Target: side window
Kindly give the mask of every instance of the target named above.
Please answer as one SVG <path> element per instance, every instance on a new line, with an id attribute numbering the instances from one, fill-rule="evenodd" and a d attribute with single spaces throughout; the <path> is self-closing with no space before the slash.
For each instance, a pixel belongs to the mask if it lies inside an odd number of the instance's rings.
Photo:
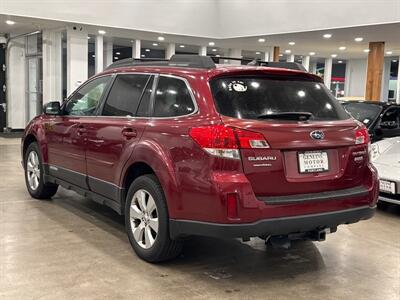
<path id="1" fill-rule="evenodd" d="M 184 81 L 183 80 L 171 77 L 160 76 L 159 79 L 155 95 L 154 112 L 154 117 L 169 117 L 186 115 L 192 113 L 195 109 L 195 107 L 190 93 Z"/>
<path id="2" fill-rule="evenodd" d="M 150 114 L 150 98 L 152 93 L 154 78 L 154 76 L 152 76 L 152 77 L 148 82 L 146 88 L 144 92 L 137 111 L 136 116 L 141 117 L 148 117 Z"/>
<path id="3" fill-rule="evenodd" d="M 117 76 L 105 103 L 103 110 L 102 115 L 107 116 L 134 116 L 139 104 L 140 98 L 144 89 L 149 78 L 149 75 L 131 74 L 122 74 Z"/>
<path id="4" fill-rule="evenodd" d="M 389 108 L 383 115 L 380 122 L 380 127 L 382 130 L 384 138 L 385 137 L 391 137 L 400 135 L 400 108 L 399 108 L 393 107 L 395 108 Z"/>
<path id="5" fill-rule="evenodd" d="M 110 80 L 110 76 L 105 76 L 93 80 L 80 88 L 74 94 L 68 101 L 64 109 L 64 113 L 67 115 L 90 116 L 93 115 L 106 88 Z"/>

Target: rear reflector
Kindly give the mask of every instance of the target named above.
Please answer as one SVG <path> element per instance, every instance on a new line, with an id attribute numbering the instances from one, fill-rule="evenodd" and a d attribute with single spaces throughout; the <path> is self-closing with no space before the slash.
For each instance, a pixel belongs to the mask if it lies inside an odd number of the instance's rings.
<path id="1" fill-rule="evenodd" d="M 359 145 L 364 144 L 370 143 L 369 142 L 369 135 L 368 130 L 364 127 L 361 128 L 356 131 L 355 142 L 355 144 Z"/>
<path id="2" fill-rule="evenodd" d="M 227 194 L 227 217 L 233 219 L 239 218 L 238 217 L 238 209 L 237 204 L 238 206 L 238 198 L 236 193 L 230 193 L 232 194 Z"/>
<path id="3" fill-rule="evenodd" d="M 262 134 L 246 130 L 231 127 L 227 127 L 223 125 L 211 125 L 213 126 L 195 127 L 190 129 L 189 136 L 205 151 L 213 155 L 225 158 L 240 159 L 239 149 L 264 148 L 269 148 L 269 145 Z"/>

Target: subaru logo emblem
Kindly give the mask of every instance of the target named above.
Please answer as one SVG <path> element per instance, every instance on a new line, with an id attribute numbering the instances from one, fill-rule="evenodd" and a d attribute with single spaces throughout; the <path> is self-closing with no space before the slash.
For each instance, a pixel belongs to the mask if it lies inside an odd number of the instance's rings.
<path id="1" fill-rule="evenodd" d="M 313 131 L 310 133 L 310 137 L 315 140 L 320 140 L 324 139 L 324 133 L 322 131 L 316 130 L 317 131 Z"/>

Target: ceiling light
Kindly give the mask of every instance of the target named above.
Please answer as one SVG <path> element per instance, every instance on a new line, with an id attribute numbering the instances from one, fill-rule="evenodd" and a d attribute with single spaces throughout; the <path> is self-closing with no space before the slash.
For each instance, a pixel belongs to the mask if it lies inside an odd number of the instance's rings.
<path id="1" fill-rule="evenodd" d="M 209 42 L 208 45 L 210 46 L 214 46 L 215 44 L 215 42 Z"/>
<path id="2" fill-rule="evenodd" d="M 185 48 L 185 45 L 181 45 L 178 47 L 182 48 Z"/>
<path id="3" fill-rule="evenodd" d="M 286 52 L 284 53 L 290 54 L 291 52 L 292 51 L 288 49 L 284 51 Z"/>
<path id="4" fill-rule="evenodd" d="M 98 33 L 102 35 L 106 34 L 106 31 L 104 30 L 98 30 Z"/>
<path id="5" fill-rule="evenodd" d="M 337 54 L 332 54 L 331 57 L 335 58 L 336 56 L 337 58 Z"/>
<path id="6" fill-rule="evenodd" d="M 342 51 L 346 50 L 346 47 L 344 46 L 340 46 L 342 47 L 337 48 Z"/>
<path id="7" fill-rule="evenodd" d="M 216 52 L 218 50 L 214 48 L 214 49 L 211 50 L 214 52 Z"/>
<path id="8" fill-rule="evenodd" d="M 323 37 L 324 38 L 328 39 L 332 37 L 332 34 L 324 34 Z"/>
<path id="9" fill-rule="evenodd" d="M 265 39 L 264 38 L 260 38 L 259 37 L 258 42 L 262 42 L 260 43 L 265 42 Z"/>
<path id="10" fill-rule="evenodd" d="M 95 58 L 95 55 L 93 53 L 92 57 Z"/>
<path id="11" fill-rule="evenodd" d="M 361 37 L 356 37 L 354 40 L 354 41 L 359 42 L 363 41 L 363 38 Z"/>
<path id="12" fill-rule="evenodd" d="M 340 64 L 344 62 L 341 60 L 338 61 L 339 65 Z"/>
<path id="13" fill-rule="evenodd" d="M 16 22 L 11 20 L 7 20 L 4 22 L 8 25 L 14 25 L 15 23 Z"/>
<path id="14" fill-rule="evenodd" d="M 118 57 L 114 57 L 114 60 L 118 60 Z"/>
<path id="15" fill-rule="evenodd" d="M 391 61 L 395 63 L 398 61 L 395 59 L 393 60 Z"/>
<path id="16" fill-rule="evenodd" d="M 217 53 L 216 57 L 220 57 L 219 53 L 218 55 Z"/>
<path id="17" fill-rule="evenodd" d="M 116 52 L 116 55 L 120 55 L 121 53 L 120 52 Z"/>
<path id="18" fill-rule="evenodd" d="M 315 52 L 309 52 L 309 55 L 312 56 L 316 54 Z"/>
<path id="19" fill-rule="evenodd" d="M 141 57 L 145 57 L 145 55 L 143 54 L 141 54 Z"/>
<path id="20" fill-rule="evenodd" d="M 283 55 L 284 54 L 279 54 L 279 57 L 282 57 Z"/>
<path id="21" fill-rule="evenodd" d="M 262 53 L 261 52 L 258 51 L 254 54 L 258 55 Z"/>
<path id="22" fill-rule="evenodd" d="M 154 43 L 151 45 L 155 46 L 158 46 L 158 43 Z"/>
<path id="23" fill-rule="evenodd" d="M 148 49 L 145 49 L 146 52 L 150 52 L 152 50 Z"/>
<path id="24" fill-rule="evenodd" d="M 363 52 L 367 53 L 371 50 L 368 49 L 364 49 Z"/>
<path id="25" fill-rule="evenodd" d="M 386 54 L 390 55 L 394 53 L 392 51 L 388 51 L 387 50 Z"/>
<path id="26" fill-rule="evenodd" d="M 293 45 L 295 45 L 295 42 L 289 42 L 288 44 L 292 46 Z"/>
<path id="27" fill-rule="evenodd" d="M 163 41 L 166 39 L 164 37 L 160 36 L 157 38 L 159 41 Z"/>

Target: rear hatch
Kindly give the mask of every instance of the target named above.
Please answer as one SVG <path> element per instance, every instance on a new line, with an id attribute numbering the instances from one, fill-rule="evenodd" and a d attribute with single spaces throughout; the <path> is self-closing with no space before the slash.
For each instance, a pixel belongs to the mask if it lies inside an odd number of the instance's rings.
<path id="1" fill-rule="evenodd" d="M 245 174 L 251 183 L 255 194 L 261 197 L 316 193 L 349 189 L 362 186 L 368 165 L 368 135 L 364 126 L 352 119 L 322 83 L 305 78 L 292 80 L 288 77 L 255 76 L 246 76 L 224 77 L 213 79 L 210 83 L 217 109 L 225 126 L 236 128 L 241 132 L 256 132 L 264 142 L 254 142 L 253 147 L 241 148 L 240 153 Z"/>

